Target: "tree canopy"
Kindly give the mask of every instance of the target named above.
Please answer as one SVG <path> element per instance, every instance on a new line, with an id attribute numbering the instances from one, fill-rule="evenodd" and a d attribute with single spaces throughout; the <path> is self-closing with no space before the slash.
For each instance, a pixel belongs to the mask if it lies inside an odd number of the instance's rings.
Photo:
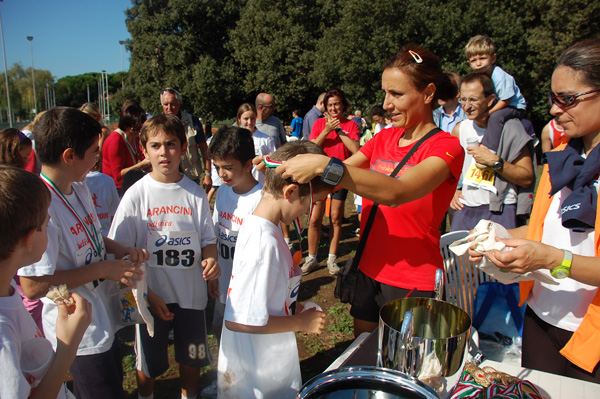
<path id="1" fill-rule="evenodd" d="M 280 118 L 289 121 L 291 109 L 300 108 L 302 114 L 311 107 L 319 93 L 333 87 L 340 87 L 346 92 L 354 107 L 365 110 L 381 100 L 380 83 L 382 64 L 404 44 L 415 42 L 433 51 L 440 59 L 446 70 L 465 74 L 470 72 L 464 54 L 464 47 L 470 37 L 480 33 L 492 37 L 498 48 L 498 65 L 514 76 L 528 102 L 528 115 L 539 129 L 550 117 L 546 99 L 554 63 L 562 51 L 579 40 L 597 36 L 600 31 L 600 3 L 589 0 L 491 0 L 484 2 L 464 0 L 307 0 L 296 2 L 277 0 L 133 0 L 127 15 L 127 25 L 133 39 L 127 44 L 132 54 L 127 86 L 150 112 L 159 112 L 158 92 L 167 86 L 177 88 L 184 97 L 184 108 L 203 117 L 213 120 L 232 118 L 243 101 L 253 102 L 257 93 L 264 91 L 275 95 Z"/>

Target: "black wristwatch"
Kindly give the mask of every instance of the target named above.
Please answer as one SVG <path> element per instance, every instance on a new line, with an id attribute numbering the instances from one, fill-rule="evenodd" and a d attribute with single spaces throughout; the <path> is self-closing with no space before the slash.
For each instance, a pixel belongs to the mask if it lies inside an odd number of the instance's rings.
<path id="1" fill-rule="evenodd" d="M 492 169 L 496 171 L 500 171 L 503 167 L 504 166 L 504 162 L 502 158 L 499 157 L 499 160 L 495 162 L 492 166 Z"/>
<path id="2" fill-rule="evenodd" d="M 343 163 L 340 159 L 333 157 L 330 160 L 321 177 L 321 180 L 325 183 L 333 186 L 337 186 L 341 180 L 343 176 L 344 172 L 344 168 Z"/>

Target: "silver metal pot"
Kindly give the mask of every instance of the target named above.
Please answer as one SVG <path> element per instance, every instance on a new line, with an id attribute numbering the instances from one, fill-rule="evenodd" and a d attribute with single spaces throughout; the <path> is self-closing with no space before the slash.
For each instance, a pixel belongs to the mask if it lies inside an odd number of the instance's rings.
<path id="1" fill-rule="evenodd" d="M 418 378 L 423 381 L 436 377 L 445 377 L 455 374 L 460 368 L 469 339 L 471 320 L 467 313 L 458 307 L 443 301 L 426 298 L 405 298 L 392 301 L 384 305 L 380 311 L 379 334 L 377 366 L 397 370 Z"/>
<path id="2" fill-rule="evenodd" d="M 438 394 L 426 385 L 414 378 L 398 371 L 370 366 L 361 366 L 357 367 L 346 367 L 337 369 L 318 375 L 307 382 L 298 394 L 297 399 L 343 399 L 347 398 L 358 399 L 376 398 L 381 399 L 439 399 Z"/>

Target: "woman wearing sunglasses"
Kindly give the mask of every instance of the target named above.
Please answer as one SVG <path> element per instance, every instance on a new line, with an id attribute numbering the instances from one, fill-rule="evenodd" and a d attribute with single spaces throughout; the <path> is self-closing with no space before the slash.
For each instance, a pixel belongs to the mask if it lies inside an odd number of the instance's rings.
<path id="1" fill-rule="evenodd" d="M 502 240 L 512 251 L 488 253 L 488 259 L 507 271 L 522 273 L 540 269 L 553 276 L 560 285 L 552 285 L 536 282 L 521 283 L 521 301 L 527 301 L 523 333 L 522 366 L 584 380 L 600 383 L 600 295 L 597 288 L 600 284 L 600 243 L 597 199 L 600 168 L 600 90 L 600 39 L 591 39 L 579 43 L 566 50 L 560 58 L 552 76 L 550 97 L 552 114 L 568 140 L 551 152 L 546 153 L 548 163 L 545 167 L 539 184 L 529 225 L 510 231 L 515 239 Z M 482 256 L 470 250 L 471 260 L 480 261 Z"/>
<path id="2" fill-rule="evenodd" d="M 432 111 L 438 104 L 438 100 L 456 97 L 456 88 L 442 71 L 439 60 L 432 52 L 410 43 L 388 60 L 382 74 L 382 87 L 385 97 L 383 108 L 391 114 L 393 127 L 381 131 L 358 151 L 342 163 L 334 158 L 317 155 L 300 155 L 284 163 L 278 170 L 295 181 L 305 182 L 317 175 L 322 175 L 323 180 L 334 185 L 338 185 L 363 197 L 363 215 L 360 228 L 363 233 L 374 202 L 379 203 L 360 263 L 351 312 L 354 319 L 355 335 L 377 328 L 380 307 L 391 300 L 408 296 L 434 297 L 435 272 L 444 266 L 439 248 L 440 233 L 438 229 L 456 189 L 464 158 L 464 152 L 457 138 L 435 129 Z M 394 179 L 390 176 L 393 170 L 417 143 L 429 133 L 433 134 L 420 145 Z"/>

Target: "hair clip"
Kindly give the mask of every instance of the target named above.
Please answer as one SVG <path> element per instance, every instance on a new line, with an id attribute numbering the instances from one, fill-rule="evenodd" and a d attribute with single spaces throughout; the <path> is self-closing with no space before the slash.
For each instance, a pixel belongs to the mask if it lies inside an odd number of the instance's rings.
<path id="1" fill-rule="evenodd" d="M 415 61 L 415 62 L 419 64 L 423 62 L 423 60 L 419 55 L 419 54 L 412 50 L 408 50 L 409 54 L 412 56 Z"/>

